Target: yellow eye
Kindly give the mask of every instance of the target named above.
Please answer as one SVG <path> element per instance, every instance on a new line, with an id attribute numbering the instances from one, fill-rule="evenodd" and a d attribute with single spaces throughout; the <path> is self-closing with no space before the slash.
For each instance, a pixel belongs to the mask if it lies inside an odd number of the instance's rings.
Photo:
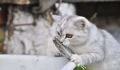
<path id="1" fill-rule="evenodd" d="M 72 38 L 73 34 L 66 34 L 66 38 Z"/>

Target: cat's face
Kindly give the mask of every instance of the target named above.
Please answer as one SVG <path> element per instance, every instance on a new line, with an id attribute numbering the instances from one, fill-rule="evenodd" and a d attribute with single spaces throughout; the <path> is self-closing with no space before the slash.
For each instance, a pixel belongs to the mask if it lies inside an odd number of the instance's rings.
<path id="1" fill-rule="evenodd" d="M 86 18 L 79 16 L 68 16 L 62 17 L 64 16 L 59 16 L 53 15 L 53 18 L 54 20 L 58 25 L 56 32 L 56 36 L 62 43 L 63 41 L 63 44 L 67 46 L 71 44 L 72 45 L 78 45 L 83 44 L 87 41 L 89 33 L 89 27 L 90 23 Z"/>

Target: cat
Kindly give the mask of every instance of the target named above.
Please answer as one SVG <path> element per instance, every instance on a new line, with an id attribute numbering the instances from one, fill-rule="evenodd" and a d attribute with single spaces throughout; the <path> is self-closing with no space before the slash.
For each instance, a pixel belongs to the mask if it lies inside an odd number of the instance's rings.
<path id="1" fill-rule="evenodd" d="M 86 18 L 82 16 L 61 16 L 53 15 L 52 18 L 53 16 L 54 23 L 58 24 L 56 31 L 56 38 L 58 38 L 65 46 L 72 47 L 75 53 L 76 54 L 72 54 L 70 58 L 70 61 L 73 61 L 77 65 L 79 66 L 84 65 L 90 70 L 120 70 L 120 46 L 119 44 L 112 35 L 105 30 L 97 28 L 97 27 Z"/>

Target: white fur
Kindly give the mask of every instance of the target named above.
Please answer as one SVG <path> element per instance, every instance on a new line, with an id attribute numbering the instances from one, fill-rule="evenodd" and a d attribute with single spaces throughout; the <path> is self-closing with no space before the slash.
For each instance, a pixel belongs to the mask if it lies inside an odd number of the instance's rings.
<path id="1" fill-rule="evenodd" d="M 27 54 L 42 55 L 52 55 L 52 56 L 58 52 L 58 50 L 56 49 L 54 44 L 52 40 L 53 40 L 53 36 L 55 32 L 53 32 L 50 30 L 55 28 L 55 26 L 53 26 L 51 27 L 48 21 L 49 20 L 47 20 L 44 18 L 40 16 L 38 16 L 40 17 L 36 19 L 36 21 L 37 25 L 35 26 L 31 25 L 23 26 L 14 27 L 19 30 L 23 30 L 23 32 L 14 30 L 14 32 L 12 36 L 11 36 L 9 41 L 8 39 L 8 32 L 6 32 L 5 46 L 4 47 L 6 51 L 7 54 Z M 30 13 L 18 10 L 17 12 L 14 12 L 14 15 L 13 24 L 32 24 L 34 20 L 32 15 Z"/>
<path id="2" fill-rule="evenodd" d="M 88 21 L 85 17 L 79 16 L 72 16 L 74 17 L 70 16 L 70 18 L 68 15 L 68 18 L 62 17 L 60 18 L 64 18 L 59 22 L 58 23 L 56 19 L 55 21 L 59 24 L 62 24 L 60 25 L 59 25 L 57 31 L 61 33 L 61 36 L 59 36 L 57 35 L 61 42 L 63 42 L 63 44 L 69 47 L 71 47 L 75 50 L 76 54 L 73 54 L 71 57 L 71 61 L 74 61 L 76 64 L 81 65 L 85 65 L 87 66 L 89 70 L 120 70 L 120 45 L 118 43 L 111 34 L 104 30 L 100 29 L 98 29 L 95 25 Z M 80 26 L 82 27 L 80 28 L 79 26 L 79 28 L 74 25 L 76 21 L 79 21 L 81 25 L 81 20 L 85 22 L 85 27 Z M 65 38 L 65 35 L 69 33 L 69 34 L 73 34 L 73 37 L 71 38 Z M 52 16 L 55 18 L 55 17 L 57 18 L 56 16 Z M 60 31 L 61 30 L 63 31 Z"/>
<path id="3" fill-rule="evenodd" d="M 76 15 L 76 9 L 74 5 L 70 3 L 61 3 L 59 9 L 59 15 L 65 16 L 67 15 L 71 16 L 69 15 Z M 59 5 L 59 3 L 56 3 L 55 6 L 58 7 Z"/>

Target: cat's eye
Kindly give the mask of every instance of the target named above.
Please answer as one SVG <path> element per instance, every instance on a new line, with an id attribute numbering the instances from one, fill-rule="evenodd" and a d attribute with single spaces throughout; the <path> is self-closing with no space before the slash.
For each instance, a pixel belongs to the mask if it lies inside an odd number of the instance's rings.
<path id="1" fill-rule="evenodd" d="M 72 38 L 73 36 L 73 34 L 66 34 L 66 38 Z"/>

